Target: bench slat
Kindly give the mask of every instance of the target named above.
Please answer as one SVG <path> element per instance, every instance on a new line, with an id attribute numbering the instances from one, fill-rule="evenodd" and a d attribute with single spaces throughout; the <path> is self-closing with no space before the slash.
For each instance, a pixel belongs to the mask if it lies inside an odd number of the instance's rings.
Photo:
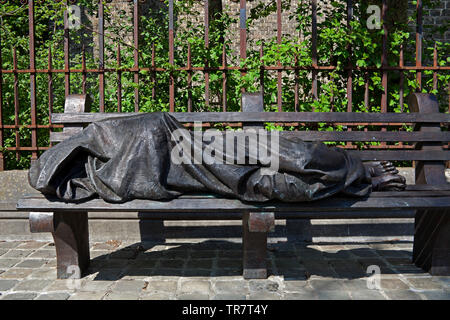
<path id="1" fill-rule="evenodd" d="M 436 132 L 396 132 L 370 131 L 366 132 L 362 131 L 281 131 L 280 136 L 292 138 L 294 137 L 299 138 L 305 141 L 328 141 L 351 142 L 366 142 L 370 141 L 375 142 L 415 142 L 419 141 L 436 142 L 446 142 L 450 141 L 450 131 Z M 73 135 L 64 132 L 50 132 L 50 141 L 55 142 L 60 142 L 68 138 Z"/>
<path id="2" fill-rule="evenodd" d="M 314 211 L 340 211 L 369 210 L 392 209 L 398 210 L 403 209 L 431 209 L 446 208 L 450 207 L 450 196 L 423 197 L 419 191 L 417 196 L 401 196 L 399 191 L 399 197 L 385 197 L 371 196 L 365 199 L 332 197 L 318 201 L 304 203 L 245 203 L 235 199 L 213 198 L 212 197 L 191 199 L 182 197 L 168 201 L 134 200 L 124 203 L 109 203 L 99 199 L 94 199 L 86 202 L 76 203 L 65 203 L 55 198 L 45 198 L 41 196 L 27 197 L 20 199 L 16 208 L 20 210 L 39 211 L 136 211 L 156 212 L 160 211 L 169 212 L 215 212 L 219 215 L 223 212 L 243 211 L 264 212 L 311 212 L 311 216 L 314 216 Z"/>
<path id="3" fill-rule="evenodd" d="M 241 112 L 175 112 L 171 113 L 179 122 L 275 122 L 285 122 L 318 123 L 322 122 L 327 123 L 360 123 L 364 122 L 371 123 L 450 123 L 450 114 L 438 113 L 365 113 L 343 112 Z M 143 113 L 52 113 L 52 123 L 58 124 L 65 123 L 77 123 L 84 124 L 98 121 L 110 118 L 117 118 L 141 114 Z"/>

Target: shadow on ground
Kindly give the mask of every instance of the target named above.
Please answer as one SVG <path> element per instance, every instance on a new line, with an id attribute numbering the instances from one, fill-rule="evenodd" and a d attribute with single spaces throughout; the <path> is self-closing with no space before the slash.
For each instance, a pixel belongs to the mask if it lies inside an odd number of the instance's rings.
<path id="1" fill-rule="evenodd" d="M 133 277 L 165 276 L 184 277 L 205 277 L 242 276 L 242 245 L 238 243 L 218 240 L 209 240 L 198 243 L 189 243 L 139 242 L 116 250 L 106 251 L 90 251 L 96 255 L 92 260 L 87 275 L 95 275 L 93 280 L 118 280 L 126 276 Z M 332 244 L 328 245 L 320 244 L 321 251 L 319 245 L 305 242 L 280 242 L 268 245 L 268 267 L 269 275 L 280 276 L 290 280 L 305 280 L 313 276 L 326 278 L 347 279 L 353 279 L 364 278 L 368 276 L 367 270 L 369 266 L 378 266 L 383 275 L 403 273 L 427 273 L 411 264 L 411 242 L 400 243 L 406 249 L 399 249 L 399 243 L 395 244 L 395 251 L 392 243 L 356 244 Z"/>

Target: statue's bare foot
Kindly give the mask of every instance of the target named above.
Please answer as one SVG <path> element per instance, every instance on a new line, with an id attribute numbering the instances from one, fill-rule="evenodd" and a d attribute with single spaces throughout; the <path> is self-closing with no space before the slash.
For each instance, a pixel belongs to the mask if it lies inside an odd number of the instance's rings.
<path id="1" fill-rule="evenodd" d="M 389 174 L 384 174 L 379 176 L 373 177 L 372 178 L 372 186 L 374 191 L 401 191 L 405 189 L 406 187 L 406 180 L 403 176 L 396 174 L 391 174 L 387 173 Z"/>
<path id="2" fill-rule="evenodd" d="M 364 164 L 367 168 L 369 172 L 371 177 L 375 177 L 380 176 L 385 174 L 389 174 L 394 175 L 398 174 L 398 171 L 392 163 L 393 162 L 387 161 L 372 161 L 368 162 L 364 162 Z"/>

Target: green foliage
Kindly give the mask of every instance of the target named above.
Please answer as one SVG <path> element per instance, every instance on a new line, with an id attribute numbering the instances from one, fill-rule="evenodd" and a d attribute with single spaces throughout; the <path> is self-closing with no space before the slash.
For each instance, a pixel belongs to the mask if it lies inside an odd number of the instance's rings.
<path id="1" fill-rule="evenodd" d="M 137 87 L 140 95 L 140 112 L 169 111 L 169 86 L 171 73 L 175 80 L 175 111 L 187 111 L 189 96 L 192 100 L 192 111 L 222 111 L 222 71 L 211 71 L 209 83 L 211 102 L 208 107 L 205 102 L 205 77 L 201 71 L 191 71 L 192 81 L 188 85 L 188 71 L 179 69 L 185 68 L 188 60 L 188 43 L 191 49 L 191 67 L 204 67 L 207 60 L 209 67 L 222 67 L 222 55 L 225 48 L 227 64 L 245 68 L 245 75 L 238 70 L 227 70 L 227 110 L 239 111 L 242 90 L 259 91 L 262 77 L 264 84 L 264 100 L 267 111 L 277 111 L 277 71 L 262 71 L 262 66 L 291 66 L 308 67 L 312 65 L 311 16 L 310 0 L 282 0 L 282 8 L 287 11 L 297 1 L 296 10 L 283 25 L 296 24 L 296 34 L 284 35 L 280 45 L 275 37 L 258 41 L 253 40 L 252 31 L 248 32 L 247 60 L 241 61 L 235 47 L 238 36 L 239 11 L 232 15 L 226 6 L 223 14 L 218 13 L 210 19 L 209 42 L 206 46 L 202 12 L 196 12 L 195 0 L 175 0 L 175 52 L 173 65 L 169 64 L 168 1 L 165 0 L 161 10 L 151 8 L 140 16 L 139 66 L 164 68 L 165 72 L 140 71 L 138 86 L 134 82 L 134 73 L 122 72 L 122 109 L 126 112 L 134 112 L 134 92 Z M 368 30 L 366 8 L 372 1 L 354 4 L 354 19 L 347 25 L 346 1 L 323 0 L 318 7 L 317 57 L 319 65 L 334 65 L 335 70 L 318 71 L 318 99 L 314 101 L 311 91 L 312 86 L 311 69 L 288 70 L 282 71 L 282 111 L 294 111 L 295 88 L 298 84 L 299 111 L 347 111 L 347 65 L 361 68 L 381 66 L 383 29 Z M 64 69 L 64 33 L 63 26 L 64 2 L 43 0 L 36 3 L 36 61 L 38 69 L 48 69 L 48 48 L 52 49 L 53 69 Z M 17 47 L 17 69 L 29 69 L 28 9 L 18 1 L 9 1 L 0 5 L 2 69 L 13 69 L 12 48 Z M 132 15 L 127 11 L 111 12 L 111 5 L 105 1 L 105 27 L 106 31 L 105 50 L 106 68 L 118 70 L 119 66 L 116 59 L 117 45 L 121 46 L 121 68 L 133 68 Z M 382 77 L 381 72 L 356 70 L 352 74 L 353 101 L 352 112 L 379 112 L 381 107 Z M 394 18 L 389 21 L 388 46 L 388 65 L 398 66 L 401 45 L 403 44 L 405 65 L 415 64 L 415 42 L 409 22 L 416 17 L 409 17 L 403 20 Z M 96 40 L 99 37 L 88 19 L 82 19 L 82 28 L 70 31 L 71 46 L 70 65 L 71 69 L 82 69 L 81 47 L 85 45 L 87 69 L 99 67 Z M 448 107 L 447 92 L 450 74 L 442 72 L 437 73 L 437 90 L 433 90 L 433 71 L 424 71 L 423 76 L 423 91 L 437 94 L 443 111 Z M 31 124 L 29 74 L 18 73 L 19 110 L 18 123 L 25 125 Z M 37 77 L 38 124 L 49 124 L 48 74 L 39 73 Z M 14 124 L 14 74 L 3 74 L 3 124 Z M 248 13 L 247 28 L 251 31 L 264 18 L 276 13 L 276 1 L 255 0 Z M 399 104 L 400 72 L 389 71 L 388 112 L 408 112 L 408 106 Z M 106 72 L 105 111 L 112 112 L 117 110 L 117 72 Z M 62 113 L 64 102 L 64 73 L 53 74 L 54 111 Z M 4 151 L 8 169 L 28 168 L 30 155 L 22 152 L 19 161 L 14 151 Z M 86 83 L 87 90 L 94 100 L 93 111 L 99 110 L 98 79 L 97 74 L 89 73 Z M 417 89 L 416 71 L 404 72 L 404 96 Z M 438 66 L 448 65 L 450 43 L 435 42 L 439 53 Z M 71 93 L 82 93 L 82 74 L 71 72 Z M 424 38 L 423 64 L 433 62 L 433 42 Z M 96 16 L 97 1 L 80 0 L 76 3 L 90 15 Z M 21 146 L 31 146 L 31 130 L 21 127 L 18 131 Z M 16 130 L 5 129 L 4 147 L 15 147 Z M 39 146 L 48 146 L 48 129 L 38 129 Z M 341 126 L 318 124 L 319 130 L 343 130 Z M 283 129 L 268 122 L 266 128 L 273 130 Z M 438 1 L 425 1 L 424 6 L 432 7 Z M 367 79 L 369 94 L 366 106 L 365 95 Z M 177 20 L 176 16 L 188 16 L 194 19 Z M 264 55 L 261 60 L 259 49 L 263 45 Z M 434 31 L 442 33 L 449 29 L 444 27 Z M 152 61 L 152 49 L 156 52 Z M 284 127 L 289 131 L 295 127 Z"/>

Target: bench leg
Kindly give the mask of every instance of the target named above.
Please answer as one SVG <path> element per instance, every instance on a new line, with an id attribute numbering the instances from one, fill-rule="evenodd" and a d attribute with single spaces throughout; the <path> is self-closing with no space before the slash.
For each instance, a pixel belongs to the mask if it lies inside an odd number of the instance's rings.
<path id="1" fill-rule="evenodd" d="M 53 236 L 56 250 L 57 262 L 57 279 L 79 279 L 87 269 L 90 261 L 89 248 L 88 217 L 87 212 L 56 212 L 52 213 L 32 212 L 30 215 L 30 228 L 31 232 L 51 232 Z"/>
<path id="2" fill-rule="evenodd" d="M 274 230 L 274 213 L 261 213 L 245 212 L 243 216 L 243 275 L 244 279 L 263 279 L 267 278 L 267 260 L 266 262 L 267 254 L 267 233 Z"/>
<path id="3" fill-rule="evenodd" d="M 415 223 L 415 232 L 413 252 L 413 261 L 415 264 L 431 274 L 437 276 L 450 276 L 450 212 L 443 210 L 418 210 L 416 214 Z"/>

